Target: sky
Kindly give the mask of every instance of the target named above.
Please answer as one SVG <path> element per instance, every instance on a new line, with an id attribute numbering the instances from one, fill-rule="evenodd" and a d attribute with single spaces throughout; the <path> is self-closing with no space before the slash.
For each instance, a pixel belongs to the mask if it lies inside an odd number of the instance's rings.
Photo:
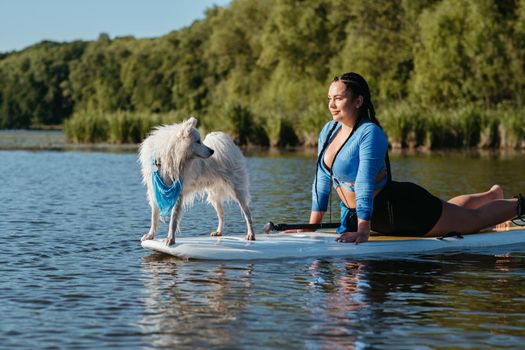
<path id="1" fill-rule="evenodd" d="M 204 18 L 204 11 L 213 5 L 222 6 L 228 5 L 232 0 L 44 0 L 0 0 L 0 52 L 19 50 L 43 40 L 49 40 L 62 42 L 77 40 L 96 40 L 100 33 L 107 33 L 112 38 L 120 36 L 132 35 L 138 38 L 157 37 L 189 25 L 195 20 Z"/>

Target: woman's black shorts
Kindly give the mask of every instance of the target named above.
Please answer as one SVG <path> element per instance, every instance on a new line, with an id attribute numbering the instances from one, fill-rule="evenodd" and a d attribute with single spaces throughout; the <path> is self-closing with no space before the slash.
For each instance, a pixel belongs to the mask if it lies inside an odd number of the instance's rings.
<path id="1" fill-rule="evenodd" d="M 433 195 L 423 188 L 415 184 L 407 182 L 398 182 L 392 181 L 384 187 L 374 200 L 374 207 L 371 222 L 371 227 L 373 231 L 388 235 L 421 236 L 429 232 L 437 222 L 441 216 L 443 204 L 441 200 Z"/>

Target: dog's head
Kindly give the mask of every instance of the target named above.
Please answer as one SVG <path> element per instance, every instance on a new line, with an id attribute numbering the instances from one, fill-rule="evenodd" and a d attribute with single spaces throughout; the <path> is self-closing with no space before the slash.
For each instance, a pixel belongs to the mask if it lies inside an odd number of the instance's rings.
<path id="1" fill-rule="evenodd" d="M 192 159 L 201 158 L 208 158 L 212 156 L 214 151 L 202 143 L 200 135 L 196 128 L 197 120 L 193 117 L 179 124 L 166 125 L 157 127 L 146 139 L 141 145 L 139 159 L 142 165 L 144 181 L 149 181 L 152 172 L 155 168 L 152 164 L 153 162 L 164 180 L 170 182 L 176 181 Z"/>
<path id="2" fill-rule="evenodd" d="M 212 156 L 214 151 L 202 143 L 200 135 L 198 131 L 195 127 L 197 123 L 196 119 L 192 117 L 191 118 L 179 124 L 175 124 L 167 128 L 168 138 L 164 150 L 160 156 L 161 163 L 160 168 L 161 176 L 166 179 L 166 177 L 175 181 L 194 158 L 208 158 Z"/>
<path id="3" fill-rule="evenodd" d="M 191 118 L 183 122 L 181 128 L 178 135 L 178 139 L 180 140 L 181 144 L 185 146 L 181 148 L 186 151 L 185 155 L 187 159 L 198 158 L 208 158 L 213 155 L 214 151 L 202 143 L 201 137 L 198 131 L 195 127 L 197 123 L 197 119 L 191 116 Z M 181 149 L 176 150 L 180 153 Z"/>

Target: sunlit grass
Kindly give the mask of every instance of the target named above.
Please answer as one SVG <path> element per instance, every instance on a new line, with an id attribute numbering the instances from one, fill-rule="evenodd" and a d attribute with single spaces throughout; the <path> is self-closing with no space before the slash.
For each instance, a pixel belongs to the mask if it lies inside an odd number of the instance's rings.
<path id="1" fill-rule="evenodd" d="M 467 105 L 455 109 L 445 110 L 425 110 L 406 103 L 386 107 L 378 117 L 389 137 L 390 144 L 395 148 L 415 148 L 420 147 L 428 149 L 461 148 L 475 147 L 480 148 L 525 148 L 525 109 L 507 107 L 509 106 L 488 109 L 472 105 Z"/>
<path id="2" fill-rule="evenodd" d="M 506 106 L 489 109 L 474 105 L 468 105 L 448 110 L 425 110 L 404 101 L 394 105 L 382 106 L 377 116 L 389 138 L 390 145 L 394 148 L 413 148 L 436 149 L 459 148 L 499 148 L 516 149 L 525 148 L 525 109 Z M 206 132 L 213 131 L 205 129 L 222 130 L 230 134 L 235 141 L 243 145 L 293 145 L 298 144 L 308 146 L 315 145 L 319 131 L 328 119 L 319 108 L 307 110 L 308 118 L 294 124 L 290 118 L 281 117 L 278 111 L 272 111 L 272 118 L 254 115 L 247 109 L 233 108 L 222 116 L 214 116 L 215 120 L 211 123 L 205 119 L 199 124 Z M 179 122 L 187 118 L 187 114 L 174 112 L 162 114 L 142 112 L 124 112 L 104 113 L 104 112 L 79 112 L 65 122 L 64 128 L 67 141 L 74 143 L 96 143 L 127 144 L 140 143 L 154 126 Z"/>
<path id="3" fill-rule="evenodd" d="M 68 142 L 77 143 L 92 143 L 105 142 L 114 144 L 135 143 L 141 142 L 150 131 L 156 126 L 178 122 L 182 121 L 184 118 L 181 114 L 174 112 L 159 114 L 143 112 L 128 112 L 120 111 L 112 113 L 96 112 L 84 112 L 76 113 L 64 123 L 64 131 Z"/>

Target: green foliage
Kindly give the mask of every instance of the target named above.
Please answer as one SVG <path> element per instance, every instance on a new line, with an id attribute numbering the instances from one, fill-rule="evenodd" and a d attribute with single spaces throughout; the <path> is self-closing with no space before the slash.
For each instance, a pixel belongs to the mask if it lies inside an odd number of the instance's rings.
<path id="1" fill-rule="evenodd" d="M 525 33 L 525 0 L 519 0 L 515 15 L 516 17 L 514 21 L 509 21 L 510 33 L 511 31 L 510 41 L 508 44 L 510 47 L 509 51 L 512 59 L 511 61 L 510 72 L 514 78 L 510 82 L 510 88 L 514 90 L 516 102 L 520 105 L 525 105 Z"/>
<path id="2" fill-rule="evenodd" d="M 295 128 L 297 134 L 298 142 L 303 145 L 309 147 L 317 145 L 319 134 L 319 132 L 323 127 L 331 118 L 329 114 L 325 103 L 313 104 L 314 103 L 308 105 L 306 109 L 301 112 L 301 116 Z"/>
<path id="3" fill-rule="evenodd" d="M 169 61 L 173 56 L 173 48 L 167 40 L 157 43 L 153 41 L 142 42 L 142 48 L 127 59 L 122 65 L 121 71 L 122 79 L 122 86 L 131 106 L 130 109 L 157 113 L 162 112 L 167 112 L 174 107 L 171 97 L 171 87 L 173 84 L 173 70 Z"/>
<path id="4" fill-rule="evenodd" d="M 103 142 L 108 140 L 108 131 L 109 123 L 102 113 L 89 113 L 83 112 L 75 114 L 72 118 L 67 120 L 64 126 L 66 137 L 70 142 L 81 143 Z"/>
<path id="5" fill-rule="evenodd" d="M 525 132 L 524 115 L 523 111 L 507 110 L 500 110 L 499 115 L 500 121 L 498 130 L 499 132 L 500 148 L 525 148 Z"/>
<path id="6" fill-rule="evenodd" d="M 208 8 L 205 19 L 156 39 L 114 38 L 103 32 L 96 41 L 63 43 L 43 42 L 18 52 L 0 54 L 0 128 L 22 128 L 64 124 L 69 140 L 76 142 L 93 142 L 128 143 L 140 141 L 155 124 L 182 120 L 192 115 L 199 117 L 199 127 L 204 131 L 225 130 L 240 144 L 287 146 L 316 144 L 319 130 L 330 119 L 324 98 L 333 75 L 356 70 L 368 80 L 380 120 L 394 147 L 525 147 L 523 139 L 525 84 L 525 0 L 383 0 L 372 2 L 353 0 L 233 0 L 229 6 Z"/>
<path id="7" fill-rule="evenodd" d="M 278 65 L 307 79 L 313 78 L 324 82 L 329 71 L 328 63 L 334 50 L 330 45 L 333 26 L 329 19 L 330 11 L 335 9 L 330 5 L 331 1 L 321 0 L 281 0 L 274 2 L 261 37 L 261 41 L 263 49 L 258 62 L 264 67 L 274 67 Z"/>
<path id="8" fill-rule="evenodd" d="M 180 122 L 188 117 L 176 112 L 171 112 L 160 114 L 141 112 L 134 112 L 118 111 L 110 113 L 99 111 L 90 111 L 88 112 L 77 112 L 65 122 L 64 129 L 67 140 L 74 143 L 86 143 L 101 142 L 117 144 L 126 143 L 139 143 L 149 134 L 154 127 L 165 124 Z"/>
<path id="9" fill-rule="evenodd" d="M 464 147 L 489 148 L 525 148 L 525 111 L 521 108 L 516 108 L 509 106 L 498 106 L 491 109 L 483 108 L 483 106 L 471 104 L 457 108 L 444 110 L 429 110 L 420 108 L 413 104 L 404 102 L 385 107 L 379 119 L 385 131 L 388 135 L 390 144 L 395 148 L 403 147 L 432 149 Z"/>
<path id="10" fill-rule="evenodd" d="M 261 125 L 257 124 L 251 111 L 247 108 L 237 104 L 226 107 L 228 108 L 222 113 L 225 116 L 222 128 L 218 126 L 213 129 L 221 129 L 229 133 L 232 137 L 235 143 L 239 145 L 263 145 L 267 146 L 269 142 L 268 138 Z"/>
<path id="11" fill-rule="evenodd" d="M 344 44 L 336 60 L 339 71 L 354 71 L 359 72 L 367 78 L 372 91 L 372 95 L 384 100 L 403 98 L 407 96 L 407 84 L 413 69 L 413 43 L 417 42 L 419 33 L 415 24 L 421 10 L 428 7 L 435 1 L 416 1 L 394 0 L 373 2 L 357 1 L 346 1 L 341 4 L 347 15 L 343 20 L 346 25 L 346 39 L 340 44 Z"/>
<path id="12" fill-rule="evenodd" d="M 89 111 L 94 110 L 101 110 L 110 112 L 122 109 L 130 109 L 129 96 L 125 91 L 121 79 L 121 66 L 129 57 L 134 47 L 134 39 L 123 39 L 112 41 L 105 35 L 101 35 L 98 41 L 93 42 L 88 45 L 85 52 L 78 62 L 73 67 L 70 76 L 70 83 L 72 94 L 76 109 Z"/>
<path id="13" fill-rule="evenodd" d="M 0 128 L 26 128 L 32 126 L 60 124 L 64 118 L 71 114 L 73 107 L 73 103 L 68 85 L 68 78 L 71 64 L 77 60 L 83 53 L 86 43 L 76 42 L 64 45 L 51 42 L 43 42 L 25 50 L 24 52 L 12 54 L 0 61 Z"/>
<path id="14" fill-rule="evenodd" d="M 407 147 L 414 148 L 423 144 L 425 136 L 425 130 L 428 125 L 423 111 L 415 105 L 405 102 L 387 106 L 378 118 L 379 117 L 380 122 L 385 131 L 388 133 L 389 141 L 393 148 L 400 148 Z"/>
<path id="15" fill-rule="evenodd" d="M 512 63 L 512 57 L 508 46 L 512 42 L 511 37 L 506 37 L 506 33 L 511 34 L 509 23 L 500 12 L 496 2 L 491 0 L 443 0 L 436 6 L 424 11 L 419 20 L 421 29 L 420 44 L 416 51 L 414 62 L 413 83 L 414 98 L 426 105 L 445 103 L 449 105 L 459 105 L 465 102 L 482 102 L 486 104 L 496 104 L 502 101 L 518 99 L 512 83 L 516 78 L 508 68 Z M 511 6 L 510 11 L 516 11 Z"/>

